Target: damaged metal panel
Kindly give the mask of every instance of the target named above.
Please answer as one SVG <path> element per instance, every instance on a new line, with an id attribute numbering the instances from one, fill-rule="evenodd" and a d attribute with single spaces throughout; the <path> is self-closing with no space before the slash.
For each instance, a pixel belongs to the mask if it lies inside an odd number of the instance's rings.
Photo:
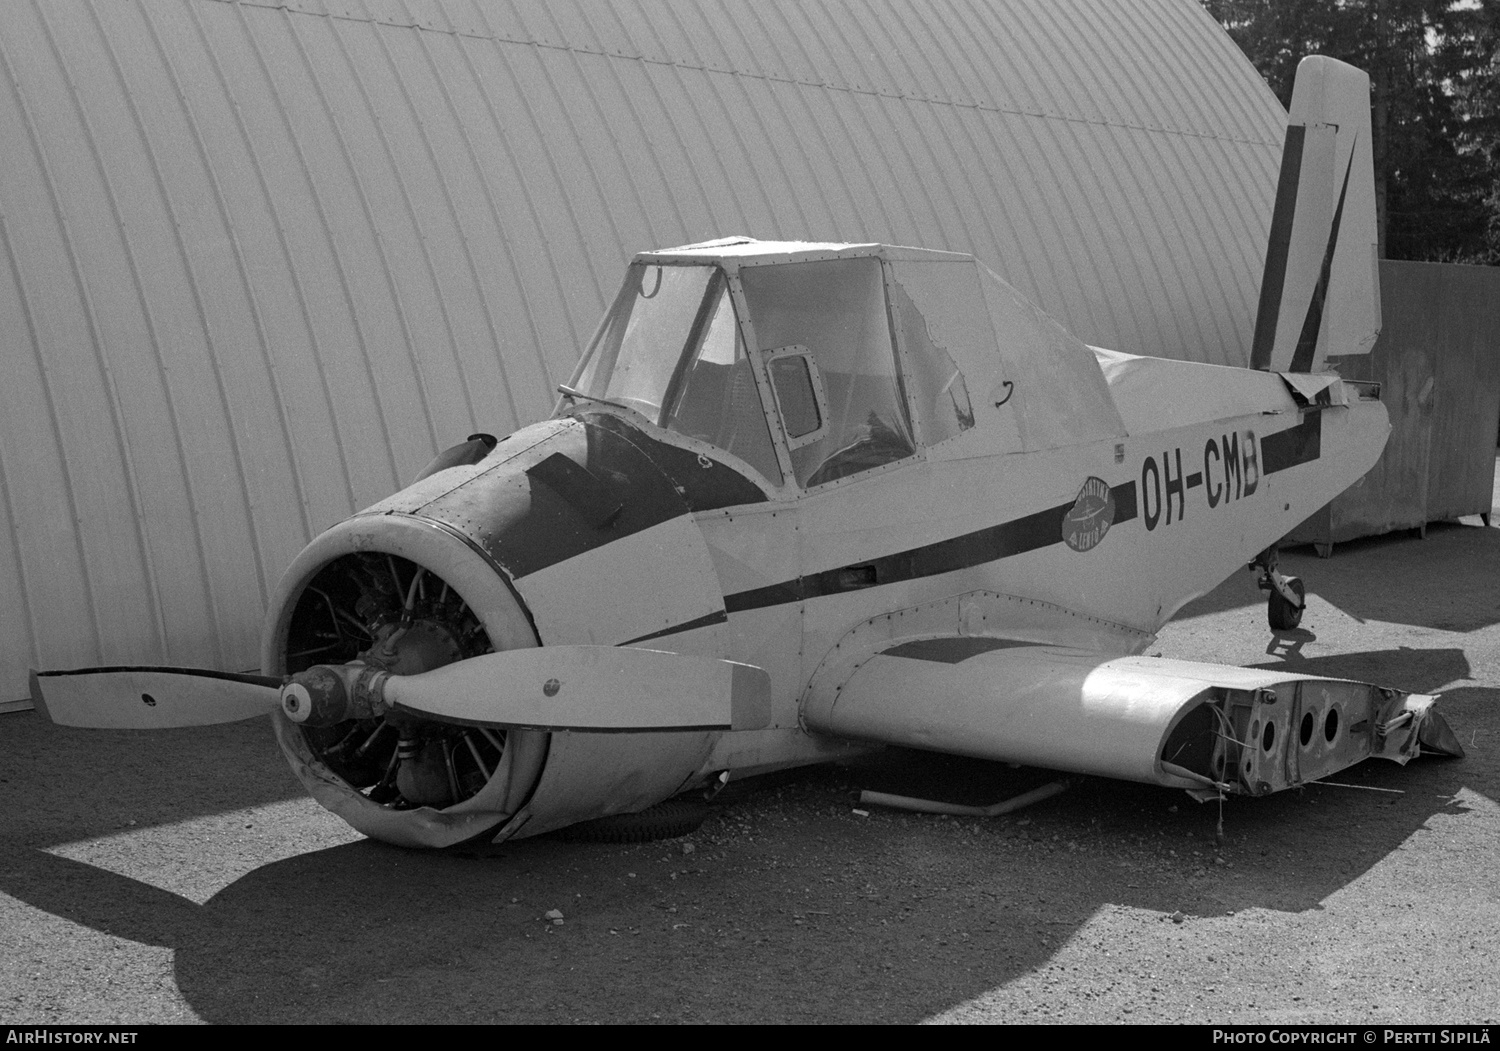
<path id="1" fill-rule="evenodd" d="M 1351 681 L 1140 656 L 1107 657 L 1097 652 L 1036 645 L 1000 637 L 917 638 L 883 650 L 860 664 L 831 698 L 816 698 L 804 710 L 809 727 L 823 732 L 1056 769 L 1186 788 L 1263 795 L 1316 780 L 1375 756 L 1404 764 L 1425 748 L 1459 756 L 1464 753 L 1428 696 L 1408 694 Z M 910 698 L 930 694 L 945 698 L 942 708 L 917 710 Z"/>

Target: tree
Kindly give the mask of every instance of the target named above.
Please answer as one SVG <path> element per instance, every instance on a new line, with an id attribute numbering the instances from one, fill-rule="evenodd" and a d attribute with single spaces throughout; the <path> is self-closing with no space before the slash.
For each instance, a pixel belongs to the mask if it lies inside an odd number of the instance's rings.
<path id="1" fill-rule="evenodd" d="M 1390 258 L 1500 263 L 1500 0 L 1201 0 L 1211 15 L 1223 25 L 1282 101 L 1289 104 L 1296 64 L 1307 54 L 1325 54 L 1362 68 L 1371 74 L 1373 149 L 1381 254 Z"/>

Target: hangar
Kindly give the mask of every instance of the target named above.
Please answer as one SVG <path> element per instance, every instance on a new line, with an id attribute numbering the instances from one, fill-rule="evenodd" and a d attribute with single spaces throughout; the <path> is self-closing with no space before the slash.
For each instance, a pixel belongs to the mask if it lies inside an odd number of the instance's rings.
<path id="1" fill-rule="evenodd" d="M 632 252 L 726 235 L 884 242 L 972 252 L 1087 341 L 1121 350 L 1228 364 L 1245 363 L 1286 115 L 1248 61 L 1194 0 L 724 3 L 415 0 L 25 0 L 0 7 L 0 331 L 7 371 L 0 389 L 0 700 L 23 697 L 27 667 L 154 663 L 251 668 L 264 604 L 281 570 L 317 532 L 407 482 L 436 452 L 475 431 L 503 433 L 547 414 Z"/>

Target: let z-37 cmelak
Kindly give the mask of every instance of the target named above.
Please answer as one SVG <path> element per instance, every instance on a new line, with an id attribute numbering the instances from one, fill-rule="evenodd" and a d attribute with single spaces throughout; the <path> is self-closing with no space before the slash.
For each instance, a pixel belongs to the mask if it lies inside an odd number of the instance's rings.
<path id="1" fill-rule="evenodd" d="M 735 237 L 638 255 L 551 418 L 498 440 L 479 434 L 441 455 L 412 485 L 320 534 L 285 571 L 264 626 L 261 676 L 176 668 L 114 668 L 34 673 L 33 701 L 59 724 L 107 727 L 177 727 L 270 714 L 282 749 L 313 797 L 367 835 L 411 847 L 497 841 L 645 808 L 743 776 L 893 744 L 1184 788 L 1199 796 L 1270 793 L 1316 780 L 1375 755 L 1405 762 L 1423 749 L 1460 752 L 1429 697 L 1352 681 L 1141 656 L 1173 613 L 1247 563 L 1260 571 L 1272 629 L 1297 626 L 1305 591 L 1276 566 L 1275 542 L 1374 465 L 1390 428 L 1378 391 L 1323 370 L 1325 356 L 1367 352 L 1379 330 L 1367 77 L 1348 66 L 1315 56 L 1298 73 L 1248 370 L 1132 355 L 1086 346 L 969 255 L 884 245 L 769 242 Z"/>

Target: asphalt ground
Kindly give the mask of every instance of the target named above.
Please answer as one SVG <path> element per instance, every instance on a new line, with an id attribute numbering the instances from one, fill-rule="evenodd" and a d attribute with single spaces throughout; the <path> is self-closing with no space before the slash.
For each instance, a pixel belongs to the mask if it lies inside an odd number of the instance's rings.
<path id="1" fill-rule="evenodd" d="M 1001 819 L 963 820 L 859 807 L 864 786 L 986 804 L 1053 778 L 1049 773 L 900 752 L 730 786 L 699 833 L 642 847 L 577 844 L 546 837 L 508 844 L 486 857 L 410 852 L 366 841 L 302 795 L 263 722 L 149 734 L 58 729 L 31 712 L 0 719 L 0 1023 L 319 1022 L 1185 1022 L 1496 1023 L 1500 1008 L 1500 530 L 1471 521 L 1430 526 L 1425 540 L 1402 534 L 1342 544 L 1326 562 L 1306 548 L 1286 554 L 1284 567 L 1306 579 L 1310 603 L 1301 630 L 1272 635 L 1250 573 L 1240 573 L 1181 613 L 1150 653 L 1343 676 L 1444 695 L 1440 706 L 1469 755 L 1464 760 L 1370 761 L 1332 779 L 1343 783 L 1206 806 L 1169 790 L 1082 777 L 1047 802 Z"/>

